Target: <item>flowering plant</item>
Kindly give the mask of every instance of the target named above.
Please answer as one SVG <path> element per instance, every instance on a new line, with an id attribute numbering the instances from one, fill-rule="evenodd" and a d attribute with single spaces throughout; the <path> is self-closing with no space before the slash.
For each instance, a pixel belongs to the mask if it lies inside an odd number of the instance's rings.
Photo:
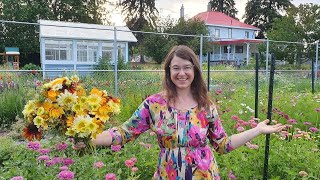
<path id="1" fill-rule="evenodd" d="M 111 96 L 104 90 L 100 90 L 96 88 L 93 88 L 88 95 L 84 88 L 79 83 L 79 78 L 76 76 L 72 76 L 71 78 L 65 77 L 58 78 L 41 86 L 40 91 L 35 94 L 35 98 L 27 102 L 22 113 L 27 121 L 27 126 L 24 130 L 23 136 L 30 140 L 37 139 L 41 139 L 41 135 L 43 131 L 51 129 L 58 129 L 62 134 L 75 139 L 76 140 L 88 140 L 96 137 L 96 135 L 102 132 L 105 124 L 111 116 L 120 112 L 120 100 Z"/>

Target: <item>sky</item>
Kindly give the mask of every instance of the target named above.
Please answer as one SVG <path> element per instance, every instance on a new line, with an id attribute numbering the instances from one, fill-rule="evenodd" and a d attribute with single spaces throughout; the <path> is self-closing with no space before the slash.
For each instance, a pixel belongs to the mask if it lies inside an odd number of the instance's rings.
<path id="1" fill-rule="evenodd" d="M 209 1 L 210 0 L 156 0 L 156 8 L 158 9 L 160 17 L 166 18 L 169 14 L 172 18 L 177 19 L 180 17 L 180 10 L 182 3 L 184 7 L 184 13 L 186 18 L 190 18 L 201 12 L 203 12 L 207 10 L 207 5 Z M 236 7 L 238 11 L 237 18 L 239 18 L 241 22 L 242 20 L 243 22 L 242 18 L 245 12 L 245 7 L 248 0 L 235 0 Z M 117 10 L 115 9 L 112 14 L 111 17 L 111 21 L 116 25 L 124 25 L 123 20 L 123 18 L 119 9 Z M 291 2 L 295 5 L 297 6 L 302 3 L 309 3 L 320 4 L 320 0 L 292 0 Z M 112 0 L 115 1 L 120 1 L 118 0 Z"/>

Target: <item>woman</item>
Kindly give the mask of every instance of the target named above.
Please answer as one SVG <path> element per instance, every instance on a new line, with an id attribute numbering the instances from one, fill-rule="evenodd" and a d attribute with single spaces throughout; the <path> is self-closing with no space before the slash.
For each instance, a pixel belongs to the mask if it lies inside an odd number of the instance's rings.
<path id="1" fill-rule="evenodd" d="M 201 74 L 199 62 L 194 52 L 187 46 L 180 45 L 173 47 L 167 55 L 164 63 L 165 75 L 163 82 L 163 91 L 159 93 L 149 96 L 138 108 L 134 113 L 131 118 L 120 127 L 112 128 L 98 135 L 93 141 L 94 144 L 106 146 L 124 144 L 135 139 L 142 133 L 150 129 L 157 134 L 160 151 L 157 166 L 157 170 L 154 176 L 155 179 L 176 179 L 177 175 L 181 179 L 220 179 L 217 163 L 213 155 L 213 151 L 207 143 L 206 138 L 208 138 L 214 150 L 220 153 L 226 153 L 244 144 L 260 134 L 272 133 L 280 131 L 284 126 L 279 125 L 267 126 L 268 120 L 259 123 L 256 128 L 228 137 L 222 126 L 215 106 L 211 101 L 205 83 Z"/>

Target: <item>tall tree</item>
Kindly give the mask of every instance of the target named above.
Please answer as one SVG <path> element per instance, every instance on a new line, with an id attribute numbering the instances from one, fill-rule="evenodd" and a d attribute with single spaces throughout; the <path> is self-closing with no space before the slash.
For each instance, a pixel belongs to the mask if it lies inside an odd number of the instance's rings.
<path id="1" fill-rule="evenodd" d="M 155 0 L 124 0 L 121 4 L 123 10 L 122 12 L 125 16 L 126 25 L 132 30 L 138 31 L 142 31 L 145 28 L 150 28 L 148 27 L 154 28 L 157 17 L 158 11 L 155 6 Z M 143 39 L 144 35 L 141 33 L 136 33 L 136 36 L 138 40 L 139 51 L 140 55 L 140 61 L 144 63 L 143 53 L 144 51 L 141 45 L 143 43 Z"/>
<path id="2" fill-rule="evenodd" d="M 285 41 L 307 43 L 314 43 L 315 41 L 320 39 L 320 5 L 314 4 L 302 4 L 297 7 L 293 7 L 288 9 L 287 13 L 284 17 L 276 19 L 272 25 L 272 29 L 267 32 L 269 38 L 273 40 Z M 299 57 L 306 56 L 304 57 L 313 58 L 315 55 L 315 47 L 311 45 L 305 46 L 302 44 L 299 45 L 286 43 L 288 44 L 271 43 L 271 49 L 276 55 L 278 59 L 284 59 L 291 63 L 293 63 L 295 59 L 299 66 L 301 62 Z"/>
<path id="3" fill-rule="evenodd" d="M 211 10 L 216 11 L 222 12 L 223 13 L 227 15 L 237 19 L 236 16 L 236 15 L 238 12 L 239 11 L 235 8 L 235 4 L 234 0 L 212 0 L 209 2 L 211 6 Z"/>
<path id="4" fill-rule="evenodd" d="M 102 23 L 103 3 L 108 0 L 94 0 L 96 1 L 78 0 L 1 0 L 0 11 L 0 19 L 11 21 L 18 21 L 36 23 L 40 19 L 45 19 L 67 21 L 90 23 Z M 34 25 L 3 23 L 0 27 L 0 48 L 3 48 L 7 46 L 12 46 L 19 47 L 22 61 L 21 62 L 22 64 L 30 62 L 33 62 L 31 56 L 30 59 L 27 55 L 39 53 L 39 35 L 38 37 L 39 27 Z"/>
<path id="5" fill-rule="evenodd" d="M 258 34 L 258 38 L 262 38 L 266 37 L 264 35 L 266 31 L 270 29 L 275 18 L 278 18 L 282 16 L 281 13 L 285 13 L 287 9 L 294 5 L 290 2 L 292 0 L 249 0 L 246 5 L 244 19 L 245 17 L 245 23 L 250 24 L 257 27 L 261 29 L 261 31 L 259 35 Z"/>

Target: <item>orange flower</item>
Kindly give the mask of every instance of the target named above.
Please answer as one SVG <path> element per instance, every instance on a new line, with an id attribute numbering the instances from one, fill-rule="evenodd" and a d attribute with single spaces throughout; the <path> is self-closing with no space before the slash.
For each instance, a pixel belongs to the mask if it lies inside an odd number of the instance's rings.
<path id="1" fill-rule="evenodd" d="M 40 141 L 42 134 L 43 131 L 39 129 L 32 123 L 29 123 L 31 124 L 27 124 L 29 125 L 23 129 L 23 137 L 24 137 L 30 141 L 32 141 L 35 137 L 38 141 L 39 139 Z"/>
<path id="2" fill-rule="evenodd" d="M 103 93 L 103 92 L 96 88 L 93 88 L 90 93 L 91 94 L 97 94 L 98 96 L 102 97 Z"/>

